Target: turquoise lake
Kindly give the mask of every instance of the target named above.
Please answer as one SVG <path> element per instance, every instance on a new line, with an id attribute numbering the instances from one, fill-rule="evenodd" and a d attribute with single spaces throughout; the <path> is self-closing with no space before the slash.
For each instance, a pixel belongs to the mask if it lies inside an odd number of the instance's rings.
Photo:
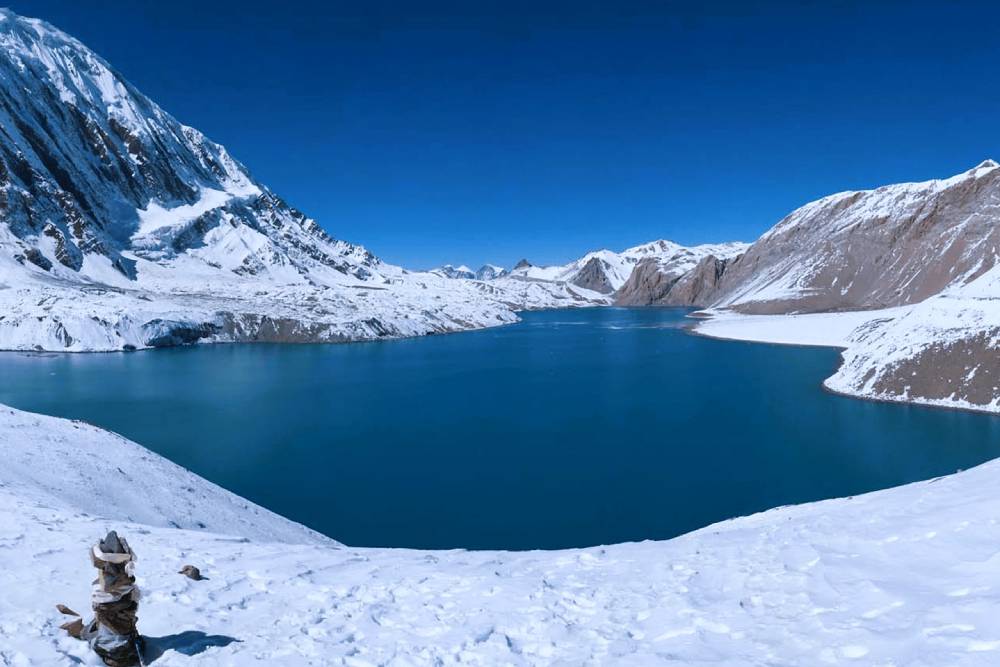
<path id="1" fill-rule="evenodd" d="M 824 393 L 820 384 L 839 364 L 838 350 L 716 341 L 684 332 L 684 309 L 588 309 L 526 313 L 522 323 L 492 330 L 389 342 L 343 345 L 224 345 L 93 355 L 0 354 L 0 402 L 26 410 L 85 420 L 122 434 L 234 492 L 351 545 L 435 548 L 559 548 L 672 537 L 713 522 L 781 505 L 854 494 L 951 473 L 1000 455 L 1000 419 L 984 415 L 857 400 Z"/>

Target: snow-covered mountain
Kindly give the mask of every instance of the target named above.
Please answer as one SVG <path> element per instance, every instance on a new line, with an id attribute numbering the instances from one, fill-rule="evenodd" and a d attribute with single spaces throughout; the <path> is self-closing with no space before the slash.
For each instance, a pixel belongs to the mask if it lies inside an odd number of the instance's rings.
<path id="1" fill-rule="evenodd" d="M 509 271 L 501 266 L 490 264 L 486 264 L 475 271 L 465 265 L 455 266 L 450 264 L 446 264 L 429 272 L 450 279 L 475 280 L 488 281 L 497 279 L 507 275 Z"/>
<path id="2" fill-rule="evenodd" d="M 536 266 L 526 259 L 520 260 L 510 271 L 494 265 L 486 265 L 474 272 L 467 266 L 443 265 L 430 273 L 450 279 L 486 281 L 491 283 L 492 295 L 516 308 L 548 308 L 574 304 L 585 305 L 609 305 L 615 302 L 625 305 L 647 305 L 656 301 L 648 296 L 649 290 L 644 282 L 636 281 L 634 273 L 638 268 L 649 267 L 659 280 L 668 275 L 672 284 L 697 268 L 702 259 L 712 257 L 727 261 L 744 251 L 748 246 L 742 243 L 711 244 L 687 247 L 665 240 L 658 240 L 617 252 L 605 249 L 593 251 L 565 265 Z M 630 277 L 637 287 L 629 288 Z"/>
<path id="3" fill-rule="evenodd" d="M 264 275 L 279 283 L 314 282 L 336 284 L 357 280 L 382 283 L 396 271 L 379 272 L 380 261 L 363 248 L 329 238 L 317 225 L 262 186 L 219 145 L 178 122 L 123 80 L 109 65 L 77 41 L 42 21 L 21 18 L 3 9 L 0 22 L 0 215 L 22 251 L 19 259 L 52 276 L 87 279 L 112 270 L 131 282 L 139 276 L 138 261 L 171 261 L 183 255 L 245 275 Z"/>
<path id="4" fill-rule="evenodd" d="M 478 280 L 488 281 L 497 279 L 507 275 L 509 272 L 507 268 L 492 264 L 485 264 L 476 271 L 475 278 Z"/>
<path id="5" fill-rule="evenodd" d="M 769 314 L 828 312 L 822 326 L 836 326 L 836 313 L 844 312 L 843 321 L 856 321 L 855 311 L 868 311 L 864 321 L 838 344 L 846 347 L 843 366 L 825 384 L 835 391 L 871 398 L 1000 411 L 1000 342 L 1000 166 L 989 160 L 965 172 L 946 179 L 886 186 L 867 191 L 839 193 L 806 205 L 787 216 L 742 254 L 727 263 L 691 303 L 736 313 Z M 725 337 L 734 325 L 750 338 L 772 341 L 777 322 L 751 318 L 752 326 L 734 321 L 708 326 L 706 330 Z M 796 328 L 795 321 L 778 319 L 781 328 Z M 777 335 L 786 342 L 799 342 L 795 335 Z"/>
<path id="6" fill-rule="evenodd" d="M 450 264 L 446 264 L 442 266 L 431 270 L 430 273 L 449 279 L 476 279 L 478 274 L 464 264 L 457 267 Z"/>
<path id="7" fill-rule="evenodd" d="M 641 257 L 626 281 L 618 289 L 614 299 L 618 305 L 665 305 L 686 306 L 698 304 L 702 293 L 716 282 L 727 264 L 746 251 L 748 244 L 739 242 L 708 244 L 690 247 L 673 245 L 660 252 Z"/>
<path id="8" fill-rule="evenodd" d="M 332 238 L 313 220 L 296 210 L 258 181 L 221 146 L 174 119 L 123 79 L 109 64 L 73 38 L 46 23 L 1 10 L 0 15 L 0 288 L 0 349 L 109 350 L 202 341 L 338 341 L 414 335 L 503 324 L 516 320 L 515 308 L 591 304 L 562 289 L 537 290 L 531 295 L 446 279 L 431 273 L 415 273 L 387 264 L 361 246 Z"/>
<path id="9" fill-rule="evenodd" d="M 671 266 L 679 275 L 694 268 L 700 258 L 713 254 L 728 257 L 744 250 L 747 246 L 741 243 L 735 243 L 686 247 L 667 240 L 658 240 L 617 252 L 604 249 L 591 252 L 565 265 L 547 266 L 534 266 L 527 260 L 521 260 L 510 272 L 510 278 L 536 281 L 569 283 L 604 295 L 609 298 L 626 285 L 637 266 L 644 262 L 654 262 L 658 265 Z"/>
<path id="10" fill-rule="evenodd" d="M 995 161 L 989 160 L 952 178 L 887 186 L 867 191 L 839 193 L 805 205 L 784 218 L 729 267 L 708 303 L 749 313 L 806 312 L 887 307 L 917 303 L 944 290 L 973 282 L 992 268 L 1000 255 L 1000 169 Z"/>

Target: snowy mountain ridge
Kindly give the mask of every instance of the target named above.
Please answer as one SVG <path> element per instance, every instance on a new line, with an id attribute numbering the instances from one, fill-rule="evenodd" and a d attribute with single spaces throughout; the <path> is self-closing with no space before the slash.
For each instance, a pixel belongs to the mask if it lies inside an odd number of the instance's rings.
<path id="1" fill-rule="evenodd" d="M 329 342 L 410 336 L 491 326 L 516 321 L 516 309 L 592 304 L 591 295 L 557 286 L 540 286 L 529 293 L 520 286 L 508 291 L 447 280 L 431 273 L 414 273 L 384 262 L 363 247 L 330 237 L 316 222 L 290 206 L 257 180 L 221 146 L 171 117 L 122 78 L 111 66 L 76 40 L 46 23 L 0 12 L 0 311 L 0 349 L 80 351 L 114 350 L 215 341 Z"/>
<path id="2" fill-rule="evenodd" d="M 430 273 L 446 278 L 453 279 L 477 279 L 477 273 L 466 265 L 454 266 L 450 264 L 447 264 L 431 270 Z"/>
<path id="3" fill-rule="evenodd" d="M 498 265 L 492 264 L 485 264 L 476 272 L 475 279 L 488 281 L 497 279 L 508 275 L 509 270 Z"/>
<path id="4" fill-rule="evenodd" d="M 747 312 L 800 312 L 889 307 L 916 303 L 954 286 L 966 284 L 981 276 L 996 263 L 1000 244 L 1000 169 L 995 161 L 987 160 L 972 169 L 949 178 L 884 186 L 873 190 L 840 193 L 812 202 L 794 211 L 763 235 L 732 267 L 719 286 L 711 305 Z"/>
<path id="5" fill-rule="evenodd" d="M 537 266 L 524 259 L 502 277 L 545 283 L 563 283 L 577 286 L 605 296 L 610 301 L 613 296 L 628 280 L 636 266 L 644 260 L 653 260 L 665 264 L 677 261 L 678 271 L 690 270 L 703 257 L 710 255 L 728 256 L 742 251 L 747 245 L 742 243 L 710 244 L 688 247 L 666 240 L 657 240 L 617 252 L 606 249 L 593 251 L 564 265 Z"/>
<path id="6" fill-rule="evenodd" d="M 317 225 L 267 191 L 222 147 L 172 118 L 121 78 L 105 61 L 68 35 L 39 20 L 21 18 L 4 9 L 0 30 L 0 118 L 4 129 L 0 146 L 0 209 L 10 230 L 25 245 L 40 251 L 46 259 L 79 273 L 86 255 L 107 259 L 113 268 L 129 279 L 136 279 L 136 258 L 160 259 L 173 257 L 193 248 L 211 248 L 213 239 L 207 233 L 224 225 L 246 236 L 265 235 L 269 248 L 244 248 L 245 271 L 267 271 L 268 260 L 280 255 L 304 274 L 320 266 L 365 280 L 379 261 L 361 248 L 328 238 Z"/>
<path id="7" fill-rule="evenodd" d="M 259 182 L 220 145 L 174 119 L 123 79 L 110 65 L 73 38 L 40 20 L 22 18 L 4 9 L 0 23 L 0 286 L 0 349 L 91 351 L 133 349 L 200 342 L 257 341 L 284 342 L 334 342 L 418 335 L 492 326 L 515 321 L 517 310 L 609 304 L 640 259 L 680 252 L 678 245 L 661 240 L 616 253 L 601 249 L 562 267 L 505 269 L 489 264 L 474 272 L 466 265 L 416 273 L 385 263 L 362 246 L 331 238 L 316 222 L 293 208 Z"/>
<path id="8" fill-rule="evenodd" d="M 464 330 L 514 322 L 517 310 L 616 304 L 697 306 L 753 314 L 870 310 L 912 305 L 907 315 L 875 320 L 853 336 L 843 365 L 827 386 L 853 395 L 1000 410 L 992 365 L 1000 329 L 994 268 L 1000 255 L 1000 168 L 991 160 L 950 178 L 831 195 L 795 210 L 752 245 L 726 244 L 686 247 L 660 240 L 617 253 L 600 249 L 563 266 L 537 267 L 523 261 L 506 275 L 489 279 L 487 266 L 470 281 L 411 271 L 387 264 L 361 246 L 335 239 L 260 183 L 222 147 L 169 116 L 79 42 L 43 22 L 0 12 L 0 323 L 0 349 L 78 351 L 137 349 L 205 341 L 342 342 Z"/>

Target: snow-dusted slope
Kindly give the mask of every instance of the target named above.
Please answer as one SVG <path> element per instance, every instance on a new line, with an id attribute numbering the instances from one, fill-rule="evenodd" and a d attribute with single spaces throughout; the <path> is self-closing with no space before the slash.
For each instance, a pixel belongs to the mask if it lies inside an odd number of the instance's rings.
<path id="1" fill-rule="evenodd" d="M 717 338 L 786 344 L 844 347 L 842 365 L 824 384 L 830 390 L 856 397 L 1000 413 L 1000 289 L 995 268 L 968 285 L 952 289 L 917 304 L 886 309 L 781 315 L 747 315 L 729 311 L 705 311 L 708 318 L 694 326 L 697 333 Z"/>
<path id="2" fill-rule="evenodd" d="M 120 77 L 107 63 L 76 40 L 45 23 L 2 10 L 0 18 L 0 349 L 109 350 L 202 341 L 336 341 L 414 335 L 495 325 L 513 321 L 513 294 L 503 301 L 490 298 L 474 286 L 389 266 L 360 246 L 332 239 L 314 221 L 292 208 L 255 179 L 219 145 L 178 122 Z"/>
<path id="3" fill-rule="evenodd" d="M 252 540 L 337 544 L 322 536 L 233 494 L 123 438 L 85 423 L 32 414 L 0 406 L 0 489 L 38 502 L 62 504 L 82 513 L 154 526 L 236 534 Z M 0 544 L 5 536 L 5 527 L 0 522 Z"/>
<path id="4" fill-rule="evenodd" d="M 63 443 L 80 439 L 74 423 L 0 409 L 0 432 L 26 436 L 3 441 L 6 457 L 24 458 L 31 451 L 39 465 L 30 481 L 0 477 L 0 591 L 0 660 L 9 665 L 99 665 L 93 652 L 60 630 L 56 602 L 86 612 L 93 569 L 87 557 L 88 546 L 112 527 L 125 534 L 138 555 L 139 629 L 147 638 L 147 659 L 157 665 L 572 664 L 798 665 L 831 664 L 955 666 L 996 664 L 1000 650 L 1000 593 L 989 583 L 997 578 L 1000 501 L 995 482 L 1000 465 L 992 462 L 961 474 L 853 498 L 783 508 L 718 524 L 673 540 L 550 552 L 440 552 L 352 548 L 323 544 L 264 516 L 283 541 L 267 541 L 226 496 L 201 497 L 208 485 L 115 436 L 88 428 L 85 442 L 118 457 L 102 472 L 139 484 L 151 470 L 158 476 L 119 503 L 101 497 L 105 490 L 68 465 L 42 465 L 45 455 L 64 455 Z M 187 515 L 172 508 L 171 498 L 201 517 L 227 512 L 236 520 L 210 532 L 165 527 L 178 518 L 187 529 Z M 197 565 L 208 579 L 196 583 L 176 572 L 185 564 Z M 151 491 L 156 502 L 144 505 L 137 500 Z"/>
<path id="5" fill-rule="evenodd" d="M 843 193 L 824 198 L 792 213 L 721 271 L 713 288 L 697 304 L 711 304 L 715 319 L 698 326 L 699 332 L 720 337 L 822 344 L 828 334 L 802 324 L 822 322 L 841 334 L 837 343 L 845 348 L 843 366 L 824 384 L 832 390 L 853 396 L 1000 412 L 1000 166 L 988 160 L 968 171 L 947 179 L 887 186 L 869 191 Z M 827 315 L 736 316 L 732 313 L 805 313 L 831 310 Z"/>
<path id="6" fill-rule="evenodd" d="M 667 242 L 658 242 L 664 245 L 657 252 L 641 255 L 633 271 L 617 289 L 615 300 L 618 305 L 665 305 L 686 306 L 700 303 L 705 292 L 713 289 L 726 266 L 747 250 L 748 244 L 736 242 L 685 247 Z"/>
<path id="7" fill-rule="evenodd" d="M 873 398 L 1000 412 L 1000 266 L 996 266 L 970 283 L 951 288 L 912 307 L 898 317 L 881 319 L 873 325 L 859 328 L 851 334 L 841 368 L 824 384 L 833 391 Z"/>
<path id="8" fill-rule="evenodd" d="M 492 281 L 476 283 L 481 292 L 491 299 L 495 299 L 517 310 L 534 310 L 602 306 L 611 305 L 608 296 L 567 282 L 526 279 L 514 276 L 504 276 Z"/>
<path id="9" fill-rule="evenodd" d="M 989 159 L 971 170 L 947 179 L 885 186 L 874 190 L 835 194 L 797 209 L 759 239 L 727 269 L 716 290 L 702 304 L 754 313 L 808 312 L 889 307 L 917 303 L 948 288 L 973 281 L 995 265 L 1000 254 L 1000 167 Z"/>

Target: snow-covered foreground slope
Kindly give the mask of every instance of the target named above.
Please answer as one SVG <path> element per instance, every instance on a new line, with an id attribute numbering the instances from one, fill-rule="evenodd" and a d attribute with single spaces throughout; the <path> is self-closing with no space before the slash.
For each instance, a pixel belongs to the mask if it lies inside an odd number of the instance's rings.
<path id="1" fill-rule="evenodd" d="M 265 516 L 276 534 L 262 536 L 257 525 L 236 520 L 217 533 L 165 527 L 178 516 L 170 505 L 150 501 L 139 516 L 131 511 L 144 493 L 178 501 L 209 486 L 148 453 L 115 458 L 116 451 L 144 451 L 96 429 L 87 429 L 87 440 L 112 460 L 109 472 L 139 484 L 149 470 L 163 470 L 171 490 L 139 487 L 123 504 L 103 499 L 104 485 L 80 485 L 73 481 L 91 474 L 41 462 L 33 478 L 13 484 L 4 468 L 0 494 L 0 662 L 11 665 L 99 664 L 86 646 L 60 632 L 56 602 L 86 611 L 92 570 L 86 548 L 111 527 L 124 533 L 138 553 L 138 582 L 143 591 L 138 620 L 156 665 L 188 665 L 641 664 L 732 665 L 763 664 L 994 665 L 1000 657 L 1000 591 L 990 584 L 1000 576 L 998 462 L 955 475 L 858 497 L 785 508 L 717 524 L 673 540 L 551 552 L 439 552 L 351 548 L 324 543 Z M 0 411 L 5 457 L 64 452 L 59 442 L 77 443 L 79 424 L 6 410 Z M 176 573 L 185 564 L 197 565 L 209 579 L 196 583 Z M 193 503 L 201 511 L 217 511 L 217 496 Z"/>
<path id="2" fill-rule="evenodd" d="M 317 533 L 277 515 L 219 487 L 126 439 L 88 424 L 28 413 L 0 405 L 0 488 L 18 496 L 45 504 L 53 503 L 70 507 L 76 512 L 156 526 L 229 533 L 256 540 L 335 544 Z"/>

